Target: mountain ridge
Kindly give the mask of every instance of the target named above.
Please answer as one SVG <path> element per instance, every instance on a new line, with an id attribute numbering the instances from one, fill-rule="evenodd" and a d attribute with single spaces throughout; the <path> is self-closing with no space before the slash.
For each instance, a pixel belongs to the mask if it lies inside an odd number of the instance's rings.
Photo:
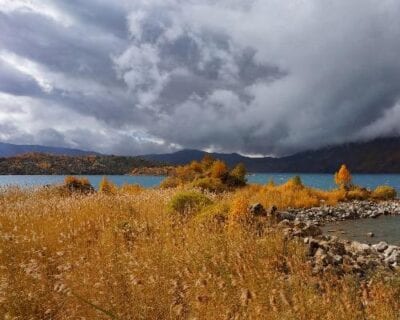
<path id="1" fill-rule="evenodd" d="M 367 142 L 356 142 L 310 150 L 279 158 L 269 157 L 252 158 L 235 153 L 210 153 L 200 150 L 188 149 L 166 154 L 151 154 L 139 156 L 123 157 L 116 162 L 124 163 L 124 173 L 127 173 L 125 164 L 128 158 L 136 160 L 131 163 L 137 165 L 138 158 L 147 162 L 140 163 L 140 167 L 146 166 L 153 167 L 159 165 L 183 165 L 195 160 L 199 161 L 207 154 L 224 161 L 231 167 L 242 162 L 247 168 L 250 173 L 263 172 L 280 173 L 284 172 L 301 173 L 334 173 L 343 162 L 355 173 L 400 173 L 400 137 L 377 138 Z M 16 145 L 5 143 L 0 143 L 0 159 L 3 165 L 2 173 L 7 172 L 6 165 L 12 167 L 13 156 L 24 166 L 19 156 L 29 153 L 36 153 L 60 156 L 65 156 L 60 162 L 65 163 L 69 161 L 74 164 L 77 157 L 94 156 L 115 157 L 111 155 L 103 155 L 96 152 L 65 148 L 49 147 L 37 145 Z M 101 170 L 91 168 L 88 172 L 96 171 L 106 175 L 108 164 Z M 107 173 L 117 172 L 119 165 L 113 164 L 108 167 L 114 169 Z M 29 175 L 29 169 L 17 169 Z M 26 156 L 24 162 L 29 163 Z M 63 168 L 62 165 L 57 172 Z"/>
<path id="2" fill-rule="evenodd" d="M 342 163 L 347 164 L 352 171 L 356 173 L 400 173 L 400 137 L 390 137 L 388 138 L 380 138 L 365 142 L 354 142 L 333 146 L 329 146 L 319 149 L 305 151 L 279 158 L 270 157 L 252 158 L 240 155 L 236 153 L 229 154 L 219 153 L 212 153 L 196 150 L 183 150 L 168 154 L 163 154 L 141 155 L 144 159 L 166 163 L 174 165 L 181 165 L 189 162 L 193 160 L 199 160 L 207 154 L 224 161 L 230 166 L 234 165 L 241 162 L 246 166 L 249 172 L 282 172 L 305 173 L 334 173 Z"/>

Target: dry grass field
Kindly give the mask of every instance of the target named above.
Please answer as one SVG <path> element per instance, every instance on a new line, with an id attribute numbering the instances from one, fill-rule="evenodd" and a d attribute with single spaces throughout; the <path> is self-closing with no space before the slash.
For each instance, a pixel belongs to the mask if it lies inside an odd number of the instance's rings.
<path id="1" fill-rule="evenodd" d="M 82 194 L 75 192 L 61 192 L 56 187 L 36 190 L 5 189 L 0 194 L 0 319 L 253 319 L 399 319 L 400 301 L 400 277 L 375 274 L 363 279 L 350 275 L 340 277 L 333 274 L 313 275 L 307 259 L 305 246 L 301 241 L 287 240 L 273 226 L 255 231 L 245 216 L 246 208 L 250 203 L 259 202 L 266 206 L 274 204 L 280 208 L 318 205 L 322 200 L 331 203 L 343 200 L 343 191 L 326 192 L 299 186 L 291 181 L 284 185 L 249 186 L 221 193 L 187 190 L 183 187 L 164 189 L 143 189 L 136 187 L 111 188 L 103 185 L 101 191 Z"/>

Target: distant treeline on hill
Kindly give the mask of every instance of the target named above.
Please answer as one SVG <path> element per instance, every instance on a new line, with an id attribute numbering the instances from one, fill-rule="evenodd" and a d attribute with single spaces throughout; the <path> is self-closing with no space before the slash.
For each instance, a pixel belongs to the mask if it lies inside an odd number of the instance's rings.
<path id="1" fill-rule="evenodd" d="M 0 158 L 0 174 L 19 175 L 82 175 L 99 175 L 114 174 L 119 175 L 131 173 L 133 169 L 138 168 L 158 167 L 160 164 L 154 161 L 144 159 L 140 157 L 110 156 L 97 155 L 79 156 L 54 155 L 42 153 L 29 153 L 21 155 L 5 158 Z"/>

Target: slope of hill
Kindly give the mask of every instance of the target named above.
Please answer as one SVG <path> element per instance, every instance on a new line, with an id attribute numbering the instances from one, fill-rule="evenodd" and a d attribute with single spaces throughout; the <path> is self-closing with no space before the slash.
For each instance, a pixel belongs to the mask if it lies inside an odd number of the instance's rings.
<path id="1" fill-rule="evenodd" d="M 75 149 L 56 147 L 52 147 L 37 145 L 20 145 L 5 143 L 0 143 L 0 157 L 11 157 L 27 153 L 45 153 L 59 155 L 81 156 L 88 155 L 99 155 L 99 153 L 94 152 Z"/>
<path id="2" fill-rule="evenodd" d="M 62 175 L 65 174 L 77 175 L 82 174 L 92 175 L 115 174 L 119 175 L 131 173 L 134 168 L 153 167 L 160 165 L 158 163 L 138 157 L 110 156 L 97 155 L 81 156 L 74 156 L 54 155 L 39 153 L 30 153 L 12 157 L 0 158 L 0 174 L 21 175 L 27 174 L 32 175 L 36 175 L 47 174 L 51 175 L 58 174 Z"/>
<path id="3" fill-rule="evenodd" d="M 335 172 L 342 163 L 346 163 L 353 172 L 364 173 L 400 173 L 400 137 L 393 138 L 382 138 L 367 142 L 352 143 L 309 151 L 298 153 L 290 156 L 279 158 L 266 157 L 262 158 L 251 158 L 235 154 L 228 154 L 210 153 L 214 157 L 223 160 L 232 166 L 240 162 L 245 164 L 249 172 L 276 172 L 331 173 Z M 195 150 L 183 150 L 171 154 L 151 155 L 143 156 L 145 159 L 167 163 L 175 165 L 185 164 L 193 160 L 200 160 L 207 152 Z"/>

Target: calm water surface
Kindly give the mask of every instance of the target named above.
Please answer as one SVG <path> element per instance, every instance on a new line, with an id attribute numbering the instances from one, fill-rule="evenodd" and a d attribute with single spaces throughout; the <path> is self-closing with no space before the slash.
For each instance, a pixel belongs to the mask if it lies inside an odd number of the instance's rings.
<path id="1" fill-rule="evenodd" d="M 335 235 L 343 239 L 356 240 L 361 242 L 374 244 L 385 240 L 388 244 L 400 245 L 400 216 L 383 216 L 376 219 L 369 218 L 365 219 L 351 220 L 328 224 L 322 228 L 324 232 L 331 235 Z M 371 238 L 366 233 L 372 232 L 376 235 Z"/>
<path id="2" fill-rule="evenodd" d="M 299 175 L 305 185 L 327 190 L 335 187 L 332 174 L 305 174 L 283 173 L 264 173 L 260 174 L 249 174 L 248 181 L 252 183 L 264 184 L 271 180 L 278 184 L 283 183 L 295 175 Z M 61 175 L 55 175 L 51 176 L 43 175 L 28 175 L 22 176 L 0 175 L 0 186 L 14 185 L 28 187 L 50 184 L 58 184 L 63 182 L 65 176 Z M 353 179 L 354 183 L 372 189 L 379 185 L 389 185 L 395 187 L 400 194 L 400 174 L 354 174 Z M 164 178 L 159 176 L 138 176 L 116 175 L 112 175 L 106 177 L 116 184 L 121 185 L 126 183 L 133 184 L 138 184 L 147 187 L 153 187 L 159 185 Z M 86 176 L 94 186 L 98 186 L 103 176 L 91 175 L 93 176 Z"/>

